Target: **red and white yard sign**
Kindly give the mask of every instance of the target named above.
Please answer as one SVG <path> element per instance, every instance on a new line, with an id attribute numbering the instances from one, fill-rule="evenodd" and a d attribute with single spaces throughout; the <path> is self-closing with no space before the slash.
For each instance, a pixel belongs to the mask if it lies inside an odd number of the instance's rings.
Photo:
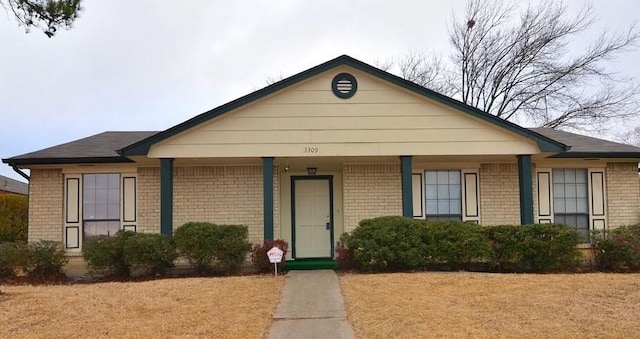
<path id="1" fill-rule="evenodd" d="M 275 275 L 277 276 L 277 264 L 281 262 L 282 262 L 282 258 L 284 253 L 282 250 L 277 247 L 273 246 L 267 253 L 270 263 L 274 264 Z"/>

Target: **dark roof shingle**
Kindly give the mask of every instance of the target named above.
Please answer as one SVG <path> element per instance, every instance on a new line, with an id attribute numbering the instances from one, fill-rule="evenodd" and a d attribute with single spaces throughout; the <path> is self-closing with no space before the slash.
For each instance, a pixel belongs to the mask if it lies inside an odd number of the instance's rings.
<path id="1" fill-rule="evenodd" d="M 33 164 L 66 163 L 99 162 L 97 161 L 110 162 L 129 162 L 130 160 L 118 154 L 117 151 L 129 145 L 144 139 L 157 133 L 156 131 L 119 131 L 115 132 L 105 132 L 81 139 L 29 153 L 2 160 L 10 165 Z"/>
<path id="2" fill-rule="evenodd" d="M 8 192 L 17 194 L 28 195 L 28 184 L 0 175 L 0 191 Z"/>
<path id="3" fill-rule="evenodd" d="M 568 132 L 549 128 L 529 128 L 534 132 L 555 140 L 571 147 L 568 151 L 559 154 L 554 157 L 608 157 L 612 158 L 617 157 L 640 158 L 640 148 L 633 146 L 578 134 Z"/>

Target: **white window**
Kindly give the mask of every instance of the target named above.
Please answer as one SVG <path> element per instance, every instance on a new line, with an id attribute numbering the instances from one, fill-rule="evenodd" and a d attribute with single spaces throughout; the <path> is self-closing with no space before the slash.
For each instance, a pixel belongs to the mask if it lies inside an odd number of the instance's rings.
<path id="1" fill-rule="evenodd" d="M 101 235 L 114 235 L 120 228 L 121 223 L 120 216 L 120 174 L 111 174 L 84 174 L 83 177 L 83 235 L 84 239 L 94 236 Z"/>
<path id="2" fill-rule="evenodd" d="M 576 227 L 585 240 L 589 241 L 589 215 L 588 186 L 587 169 L 564 168 L 560 169 L 553 169 L 553 202 L 554 222 L 571 226 Z"/>
<path id="3" fill-rule="evenodd" d="M 462 220 L 462 195 L 461 174 L 460 170 L 427 170 L 425 173 L 425 194 L 426 220 Z"/>
<path id="4" fill-rule="evenodd" d="M 137 224 L 137 202 L 136 173 L 132 171 L 125 172 L 103 173 L 65 173 L 64 208 L 65 212 L 64 225 L 64 233 L 65 249 L 73 251 L 80 251 L 84 240 L 94 236 L 103 235 L 114 235 L 120 228 L 136 232 Z"/>

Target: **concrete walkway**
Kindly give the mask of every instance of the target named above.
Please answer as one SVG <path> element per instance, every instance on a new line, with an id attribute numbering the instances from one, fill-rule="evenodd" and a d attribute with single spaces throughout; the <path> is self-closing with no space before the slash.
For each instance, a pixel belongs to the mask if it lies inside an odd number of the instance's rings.
<path id="1" fill-rule="evenodd" d="M 346 318 L 343 299 L 336 274 L 331 270 L 317 270 L 313 271 L 288 271 L 286 278 L 283 293 L 274 316 L 275 321 L 270 329 L 268 339 L 291 338 L 355 338 L 353 330 Z"/>

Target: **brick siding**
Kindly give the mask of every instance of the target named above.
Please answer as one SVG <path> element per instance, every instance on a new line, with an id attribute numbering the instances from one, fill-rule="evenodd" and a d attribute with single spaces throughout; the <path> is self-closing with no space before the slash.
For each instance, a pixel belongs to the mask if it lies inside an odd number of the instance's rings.
<path id="1" fill-rule="evenodd" d="M 375 217 L 391 215 L 402 215 L 402 196 L 400 164 L 345 164 L 343 168 L 344 225 L 345 232 L 348 232 L 354 229 L 361 220 Z"/>
<path id="2" fill-rule="evenodd" d="M 608 163 L 606 170 L 606 177 L 608 225 L 609 228 L 614 228 L 623 225 L 635 224 L 640 222 L 640 184 L 638 176 L 638 168 L 637 163 Z"/>
<path id="3" fill-rule="evenodd" d="M 29 219 L 28 238 L 30 242 L 41 240 L 51 240 L 61 242 L 63 241 L 63 175 L 61 170 L 57 169 L 32 169 L 30 173 Z"/>
<path id="4" fill-rule="evenodd" d="M 520 224 L 518 170 L 517 163 L 489 163 L 480 165 L 480 195 L 481 221 L 482 225 Z"/>

